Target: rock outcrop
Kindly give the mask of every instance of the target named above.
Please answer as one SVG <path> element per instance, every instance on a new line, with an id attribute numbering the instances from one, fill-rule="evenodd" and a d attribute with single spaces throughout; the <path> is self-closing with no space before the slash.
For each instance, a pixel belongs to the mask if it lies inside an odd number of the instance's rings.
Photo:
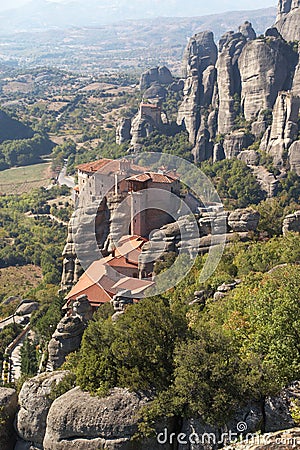
<path id="1" fill-rule="evenodd" d="M 286 41 L 300 41 L 300 29 L 299 25 L 300 21 L 300 4 L 299 0 L 279 0 L 278 11 L 277 18 L 275 26 Z"/>
<path id="2" fill-rule="evenodd" d="M 67 290 L 73 286 L 78 280 L 82 271 L 78 259 L 76 255 L 74 239 L 73 232 L 75 233 L 74 217 L 72 217 L 69 222 L 68 226 L 68 230 L 67 241 L 62 253 L 63 259 L 63 269 L 62 278 L 61 282 L 62 290 Z"/>
<path id="3" fill-rule="evenodd" d="M 158 450 L 162 447 L 155 438 L 141 442 L 131 440 L 137 430 L 138 413 L 148 402 L 149 398 L 142 394 L 131 392 L 125 389 L 114 388 L 107 397 L 101 398 L 93 396 L 76 388 L 56 399 L 50 409 L 47 420 L 47 428 L 44 443 L 44 450 L 68 450 L 77 449 L 94 450 L 98 448 L 125 450 L 140 450 L 145 449 Z M 164 449 L 171 449 L 171 445 L 165 444 Z"/>
<path id="4" fill-rule="evenodd" d="M 35 447 L 42 448 L 44 437 L 46 430 L 46 421 L 49 409 L 53 401 L 51 398 L 51 393 L 54 387 L 58 385 L 69 373 L 68 371 L 59 371 L 54 373 L 44 373 L 37 376 L 26 381 L 23 385 L 19 395 L 19 399 L 20 409 L 16 417 L 16 428 L 18 436 L 26 443 Z"/>
<path id="5" fill-rule="evenodd" d="M 86 329 L 88 322 L 92 317 L 92 309 L 86 295 L 82 295 L 73 301 L 71 314 L 64 316 L 58 324 L 48 345 L 49 363 L 54 370 L 62 366 L 67 355 L 79 349 L 84 331 Z"/>
<path id="6" fill-rule="evenodd" d="M 253 139 L 251 135 L 242 131 L 237 130 L 225 136 L 223 144 L 223 147 L 226 159 L 231 159 L 238 156 L 243 150 L 247 148 L 253 143 Z"/>
<path id="7" fill-rule="evenodd" d="M 163 66 L 159 67 L 154 67 L 148 70 L 141 75 L 139 87 L 143 91 L 149 88 L 153 83 L 157 83 L 161 85 L 167 85 L 171 84 L 174 80 L 172 75 L 168 68 L 166 66 Z"/>
<path id="8" fill-rule="evenodd" d="M 276 195 L 278 191 L 279 184 L 279 180 L 275 177 L 273 173 L 269 172 L 265 167 L 261 166 L 251 166 L 252 170 L 261 188 L 267 195 L 267 197 L 272 197 Z"/>
<path id="9" fill-rule="evenodd" d="M 300 232 L 300 211 L 297 211 L 292 214 L 287 215 L 284 219 L 283 222 L 283 227 L 282 232 L 283 230 L 283 235 L 285 235 L 289 232 Z"/>
<path id="10" fill-rule="evenodd" d="M 211 105 L 214 89 L 216 72 L 214 67 L 217 59 L 217 48 L 214 42 L 213 33 L 209 32 L 201 32 L 191 38 L 185 51 L 183 63 L 183 74 L 186 79 L 184 89 L 184 98 L 182 103 L 179 108 L 177 121 L 178 125 L 184 125 L 189 134 L 190 142 L 195 145 L 201 122 L 201 115 L 199 105 L 206 106 Z"/>
<path id="11" fill-rule="evenodd" d="M 130 140 L 131 138 L 131 119 L 129 118 L 123 118 L 122 120 L 121 118 L 116 129 L 116 142 L 119 146 L 125 142 Z"/>
<path id="12" fill-rule="evenodd" d="M 267 151 L 272 157 L 275 166 L 282 166 L 284 153 L 285 153 L 293 141 L 297 138 L 298 132 L 298 120 L 300 105 L 300 97 L 293 96 L 291 92 L 279 92 L 273 111 L 273 120 L 268 142 Z"/>
<path id="13" fill-rule="evenodd" d="M 134 117 L 132 121 L 131 134 L 132 137 L 131 142 L 132 147 L 136 150 L 140 149 L 139 148 L 139 144 L 141 139 L 146 137 L 150 135 L 154 130 L 161 130 L 163 126 L 162 116 L 162 112 L 160 104 L 160 101 L 153 103 L 141 103 L 138 114 Z"/>
<path id="14" fill-rule="evenodd" d="M 232 131 L 236 117 L 239 111 L 239 103 L 241 92 L 241 77 L 238 65 L 238 60 L 243 49 L 247 42 L 245 35 L 240 32 L 238 33 L 230 32 L 223 35 L 219 43 L 219 55 L 217 63 L 218 81 L 219 108 L 218 115 L 218 133 L 222 134 L 229 133 Z M 249 35 L 251 34 L 249 30 Z"/>
<path id="15" fill-rule="evenodd" d="M 219 51 L 217 55 L 212 33 L 206 32 L 200 33 L 191 38 L 183 57 L 183 76 L 185 77 L 184 98 L 179 108 L 177 123 L 184 126 L 188 132 L 190 141 L 193 145 L 192 154 L 196 163 L 209 159 L 218 161 L 224 158 L 236 157 L 252 143 L 260 144 L 260 150 L 267 151 L 274 159 L 275 166 L 281 166 L 283 161 L 282 156 L 297 136 L 297 99 L 300 95 L 300 66 L 296 43 L 290 44 L 285 40 L 300 40 L 296 35 L 300 33 L 299 18 L 299 0 L 280 0 L 276 26 L 268 29 L 264 35 L 257 38 L 250 22 L 246 22 L 240 26 L 238 32 L 230 31 L 224 34 L 219 41 Z M 281 31 L 280 23 L 287 33 Z M 275 106 L 272 125 L 272 111 Z M 225 145 L 220 144 L 225 138 Z M 245 152 L 243 158 L 247 158 Z"/>
<path id="16" fill-rule="evenodd" d="M 15 390 L 13 389 L 1 387 L 0 390 L 0 448 L 4 450 L 11 450 L 14 448 L 15 438 L 16 438 L 13 427 L 14 418 L 17 411 L 18 405 L 18 400 L 17 395 Z"/>
<path id="17" fill-rule="evenodd" d="M 241 99 L 242 111 L 246 120 L 253 120 L 261 110 L 272 109 L 276 100 L 279 91 L 289 89 L 291 81 L 291 72 L 294 61 L 294 55 L 292 51 L 281 38 L 269 37 L 267 38 L 259 38 L 253 41 L 249 41 L 244 47 L 238 62 L 239 69 L 241 74 Z"/>
<path id="18" fill-rule="evenodd" d="M 228 221 L 229 226 L 233 232 L 243 232 L 252 231 L 256 230 L 259 222 L 260 216 L 259 212 L 249 208 L 247 209 L 238 209 L 229 214 Z"/>
<path id="19" fill-rule="evenodd" d="M 296 140 L 298 141 L 293 142 L 289 149 L 289 154 L 288 154 L 290 169 L 295 172 L 300 176 L 300 140 Z"/>

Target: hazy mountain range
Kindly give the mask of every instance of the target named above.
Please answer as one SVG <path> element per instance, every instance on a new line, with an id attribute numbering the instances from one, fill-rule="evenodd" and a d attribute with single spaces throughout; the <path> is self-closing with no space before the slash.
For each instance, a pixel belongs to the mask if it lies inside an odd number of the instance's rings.
<path id="1" fill-rule="evenodd" d="M 84 7 L 80 1 L 67 4 L 50 3 L 45 0 L 35 0 L 13 11 L 5 11 L 0 14 L 1 25 L 0 34 L 0 62 L 29 67 L 48 66 L 93 73 L 114 70 L 140 70 L 153 65 L 164 64 L 179 74 L 183 52 L 189 38 L 195 33 L 206 30 L 213 30 L 216 43 L 225 31 L 236 30 L 246 19 L 251 22 L 258 35 L 262 33 L 275 22 L 276 8 L 267 8 L 258 10 L 240 11 L 191 17 L 166 17 L 126 20 L 127 15 L 132 16 L 134 11 L 137 15 L 156 14 L 163 9 L 163 1 L 161 8 L 152 8 L 152 12 L 145 7 L 151 3 L 147 0 L 142 4 L 137 1 L 132 2 L 129 10 L 124 9 L 122 21 L 114 22 L 121 14 L 114 14 L 117 2 L 112 1 L 110 6 L 105 9 L 103 5 L 109 3 L 101 1 L 101 8 L 95 0 L 88 0 Z M 125 2 L 119 1 L 118 12 Z M 135 4 L 140 6 L 135 11 Z"/>
<path id="2" fill-rule="evenodd" d="M 152 19 L 156 17 L 164 17 L 168 16 L 177 17 L 192 17 L 201 16 L 208 13 L 216 8 L 217 0 L 213 0 L 210 2 L 195 2 L 195 0 L 186 0 L 182 3 L 177 0 L 130 0 L 101 0 L 101 3 L 97 0 L 68 0 L 57 3 L 45 0 L 32 0 L 24 5 L 14 9 L 0 12 L 1 28 L 1 33 L 9 33 L 19 31 L 24 31 L 43 30 L 51 28 L 64 28 L 94 26 L 104 25 L 126 20 Z M 236 2 L 232 0 L 228 0 L 223 6 L 228 10 L 236 6 Z M 273 15 L 273 8 L 268 8 L 269 13 Z M 248 14 L 253 15 L 253 10 Z"/>

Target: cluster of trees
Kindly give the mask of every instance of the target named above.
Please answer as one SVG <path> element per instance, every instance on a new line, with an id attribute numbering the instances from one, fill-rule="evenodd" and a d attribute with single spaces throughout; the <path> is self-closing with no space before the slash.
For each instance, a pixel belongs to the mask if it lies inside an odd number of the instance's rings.
<path id="1" fill-rule="evenodd" d="M 53 147 L 53 143 L 44 135 L 39 134 L 35 134 L 32 138 L 28 139 L 24 139 L 5 141 L 0 144 L 0 171 L 13 166 L 24 165 L 28 165 L 40 162 L 40 156 L 50 154 Z"/>
<path id="2" fill-rule="evenodd" d="M 117 386 L 137 390 L 151 390 L 155 395 L 155 399 L 143 413 L 143 423 L 140 428 L 146 431 L 156 418 L 169 416 L 194 417 L 199 415 L 208 423 L 221 426 L 228 420 L 240 405 L 254 399 L 261 402 L 263 408 L 267 396 L 275 394 L 286 385 L 300 376 L 300 347 L 299 324 L 300 304 L 298 300 L 300 292 L 300 268 L 295 262 L 299 260 L 300 248 L 298 236 L 291 234 L 286 237 L 274 238 L 268 242 L 236 243 L 227 248 L 217 272 L 207 285 L 199 286 L 198 277 L 205 258 L 199 257 L 193 269 L 179 286 L 158 297 L 147 299 L 128 307 L 125 314 L 114 323 L 111 319 L 111 306 L 101 307 L 85 332 L 79 354 L 70 359 L 72 369 L 81 387 L 99 395 L 105 395 L 110 388 Z M 208 298 L 204 307 L 199 305 L 189 306 L 194 290 L 204 288 L 207 293 L 213 292 L 218 283 L 242 276 L 243 282 L 224 298 L 217 301 Z"/>
<path id="3" fill-rule="evenodd" d="M 62 266 L 62 250 L 65 242 L 66 234 L 66 227 L 63 225 L 50 220 L 47 216 L 31 218 L 24 215 L 24 213 L 30 211 L 37 214 L 42 214 L 48 211 L 46 200 L 57 197 L 58 193 L 69 192 L 67 187 L 60 188 L 56 187 L 48 191 L 43 188 L 35 190 L 30 194 L 24 194 L 20 196 L 7 196 L 1 197 L 0 206 L 0 223 L 5 233 L 0 245 L 0 267 L 4 267 L 28 264 L 31 263 L 40 266 L 43 272 L 44 282 L 49 283 L 58 284 L 60 281 Z"/>
<path id="4" fill-rule="evenodd" d="M 174 130 L 177 131 L 174 135 L 170 135 L 162 134 L 158 132 L 154 132 L 148 137 L 144 138 L 141 142 L 143 146 L 143 151 L 149 152 L 153 152 L 166 153 L 173 155 L 192 161 L 193 159 L 191 152 L 192 147 L 193 147 L 188 138 L 188 134 L 186 131 L 182 131 Z"/>
<path id="5" fill-rule="evenodd" d="M 226 207 L 235 208 L 242 208 L 253 204 L 257 204 L 263 200 L 266 196 L 249 167 L 241 161 L 236 159 L 225 160 L 211 164 L 211 162 L 205 162 L 201 164 L 201 168 L 206 175 L 211 178 L 221 199 L 223 200 Z"/>

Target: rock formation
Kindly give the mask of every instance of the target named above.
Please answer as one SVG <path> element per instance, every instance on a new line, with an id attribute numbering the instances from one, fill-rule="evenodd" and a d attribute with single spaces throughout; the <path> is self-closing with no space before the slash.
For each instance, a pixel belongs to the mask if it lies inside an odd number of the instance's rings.
<path id="1" fill-rule="evenodd" d="M 119 146 L 125 142 L 130 140 L 131 138 L 131 119 L 129 118 L 124 118 L 119 121 L 116 131 L 116 142 Z"/>
<path id="2" fill-rule="evenodd" d="M 284 219 L 283 222 L 283 227 L 282 232 L 283 230 L 283 235 L 285 235 L 289 232 L 300 232 L 300 211 L 297 211 L 292 214 L 287 215 Z"/>
<path id="3" fill-rule="evenodd" d="M 217 63 L 218 79 L 217 78 L 219 99 L 218 124 L 218 133 L 223 134 L 231 132 L 234 125 L 235 119 L 239 111 L 239 101 L 241 93 L 241 77 L 238 65 L 238 61 L 243 48 L 246 44 L 247 40 L 245 36 L 241 33 L 236 33 L 230 32 L 223 35 L 219 43 L 219 55 Z"/>
<path id="4" fill-rule="evenodd" d="M 291 92 L 279 92 L 273 111 L 273 116 L 272 125 L 268 142 L 267 151 L 273 158 L 274 166 L 282 166 L 284 153 L 285 153 L 293 141 L 297 138 L 298 132 L 298 120 L 300 105 L 300 97 L 293 96 Z"/>
<path id="5" fill-rule="evenodd" d="M 140 450 L 145 449 L 158 450 L 162 448 L 171 450 L 174 445 L 169 445 L 168 440 L 163 444 L 155 437 L 141 440 L 133 439 L 138 432 L 139 411 L 153 399 L 150 395 L 140 392 L 131 392 L 126 389 L 117 388 L 111 389 L 107 396 L 103 397 L 93 396 L 77 387 L 70 390 L 55 399 L 54 388 L 69 375 L 69 371 L 62 371 L 51 374 L 42 374 L 25 382 L 21 390 L 19 399 L 20 407 L 16 420 L 16 428 L 19 438 L 16 450 L 69 450 L 76 449 L 93 450 L 97 448 L 106 448 L 112 450 Z M 291 414 L 291 408 L 300 398 L 300 387 L 298 381 L 284 389 L 275 397 L 267 398 L 263 407 L 260 401 L 253 401 L 239 408 L 228 422 L 222 428 L 213 426 L 206 423 L 198 416 L 183 419 L 179 422 L 172 419 L 165 419 L 154 424 L 156 433 L 162 440 L 166 429 L 169 437 L 174 431 L 178 436 L 180 432 L 188 436 L 193 432 L 201 436 L 206 433 L 214 433 L 217 438 L 230 430 L 235 433 L 237 424 L 243 422 L 247 428 L 247 433 L 256 433 L 264 423 L 266 433 L 275 432 L 283 428 L 290 429 L 291 434 L 296 432 L 295 423 Z M 184 446 L 180 444 L 177 448 L 181 450 L 216 450 L 212 441 L 204 447 L 189 442 Z M 220 286 L 218 293 L 223 294 L 235 288 L 240 279 L 233 283 Z M 196 301 L 201 303 L 205 298 L 205 292 L 195 292 Z"/>
<path id="6" fill-rule="evenodd" d="M 300 41 L 300 30 L 299 26 L 300 20 L 300 4 L 299 0 L 279 0 L 277 18 L 275 26 L 286 41 Z"/>
<path id="7" fill-rule="evenodd" d="M 252 209 L 248 208 L 249 209 L 238 209 L 229 214 L 228 220 L 228 224 L 232 231 L 237 232 L 255 231 L 257 227 L 260 219 L 260 214 L 256 211 Z"/>
<path id="8" fill-rule="evenodd" d="M 294 56 L 291 50 L 281 38 L 269 37 L 267 38 L 259 38 L 246 44 L 242 52 L 238 63 L 241 75 L 241 99 L 242 111 L 246 120 L 253 120 L 261 110 L 272 109 L 277 97 L 279 91 L 289 89 L 291 80 L 290 75 L 294 61 Z"/>
<path id="9" fill-rule="evenodd" d="M 276 195 L 278 191 L 279 182 L 276 178 L 273 173 L 269 172 L 265 167 L 261 166 L 252 166 L 253 173 L 256 177 L 258 182 L 259 183 L 261 188 L 267 195 L 267 197 L 272 197 Z"/>
<path id="10" fill-rule="evenodd" d="M 257 435 L 247 441 L 238 443 L 234 443 L 228 446 L 224 447 L 224 450 L 286 450 L 289 448 L 297 448 L 297 442 L 299 442 L 300 436 L 300 428 L 294 428 L 292 429 L 284 430 L 273 433 L 268 433 L 266 436 L 262 435 Z"/>
<path id="11" fill-rule="evenodd" d="M 238 130 L 226 135 L 224 139 L 223 146 L 225 156 L 228 160 L 238 156 L 242 151 L 251 145 L 253 141 L 252 136 L 248 134 L 243 131 Z"/>
<path id="12" fill-rule="evenodd" d="M 289 155 L 288 153 L 290 169 L 295 172 L 300 176 L 300 141 L 298 140 L 294 142 L 293 143 L 289 149 Z"/>
<path id="13" fill-rule="evenodd" d="M 233 158 L 246 151 L 253 142 L 260 143 L 260 149 L 267 152 L 273 157 L 275 165 L 282 165 L 283 157 L 291 143 L 297 138 L 298 124 L 297 114 L 300 91 L 300 74 L 299 57 L 296 46 L 287 43 L 278 30 L 278 26 L 268 29 L 264 35 L 257 38 L 250 22 L 246 22 L 239 27 L 238 32 L 230 31 L 224 34 L 219 41 L 219 51 L 217 55 L 212 34 L 208 32 L 200 33 L 191 38 L 183 57 L 183 74 L 185 78 L 184 98 L 178 112 L 178 124 L 183 124 L 188 132 L 190 141 L 194 146 L 192 151 L 195 161 L 201 161 L 212 158 L 215 162 L 225 158 Z M 278 9 L 278 23 L 285 20 L 291 14 L 299 14 L 299 0 L 281 0 Z M 242 160 L 253 166 L 254 155 L 243 153 Z M 294 26 L 299 32 L 300 28 L 295 18 Z M 271 115 L 274 106 L 273 121 Z"/>
<path id="14" fill-rule="evenodd" d="M 16 390 L 8 388 L 0 387 L 0 448 L 4 450 L 13 450 L 15 441 L 15 435 L 13 427 L 14 418 L 17 411 L 18 405 L 18 400 Z"/>
<path id="15" fill-rule="evenodd" d="M 86 296 L 82 295 L 73 302 L 71 314 L 64 316 L 58 324 L 56 329 L 48 345 L 49 363 L 54 370 L 60 367 L 64 362 L 67 355 L 79 349 L 84 331 L 87 326 L 88 322 L 92 317 L 92 309 Z"/>
<path id="16" fill-rule="evenodd" d="M 19 395 L 19 399 L 20 409 L 16 417 L 16 427 L 17 433 L 20 439 L 40 448 L 42 448 L 44 437 L 46 430 L 46 421 L 49 409 L 53 401 L 50 395 L 54 387 L 63 380 L 70 373 L 66 371 L 60 371 L 53 373 L 44 373 L 37 376 L 26 381 L 23 385 Z"/>
<path id="17" fill-rule="evenodd" d="M 77 258 L 75 250 L 75 246 L 73 234 L 74 228 L 74 218 L 72 217 L 69 222 L 68 226 L 68 230 L 67 241 L 62 254 L 63 258 L 63 269 L 62 278 L 61 282 L 62 290 L 67 290 L 73 286 L 77 282 L 82 271 Z"/>
<path id="18" fill-rule="evenodd" d="M 113 450 L 140 450 L 144 449 L 159 450 L 162 446 L 157 442 L 156 437 L 141 442 L 137 440 L 131 441 L 132 436 L 137 433 L 138 411 L 149 402 L 149 398 L 141 393 L 130 392 L 125 389 L 114 388 L 107 397 L 100 398 L 81 391 L 78 387 L 56 399 L 50 409 L 47 420 L 47 428 L 43 446 L 44 450 L 68 450 L 77 449 L 94 450 L 98 448 L 105 448 Z M 163 448 L 171 450 L 172 446 L 166 444 Z"/>
<path id="19" fill-rule="evenodd" d="M 171 84 L 174 80 L 172 75 L 168 68 L 164 66 L 160 66 L 162 67 L 155 67 L 148 70 L 141 75 L 140 82 L 139 86 L 141 91 L 143 91 L 149 88 L 153 83 L 157 83 L 161 85 L 167 85 Z"/>
<path id="20" fill-rule="evenodd" d="M 200 106 L 208 106 L 212 103 L 216 77 L 215 65 L 217 58 L 217 48 L 213 39 L 213 33 L 209 32 L 201 32 L 191 38 L 185 51 L 183 65 L 183 74 L 186 79 L 184 89 L 184 98 L 182 103 L 179 108 L 177 121 L 178 125 L 184 125 L 189 134 L 190 142 L 195 145 L 197 140 L 201 139 L 201 133 L 199 137 L 199 130 L 201 123 L 201 119 Z"/>

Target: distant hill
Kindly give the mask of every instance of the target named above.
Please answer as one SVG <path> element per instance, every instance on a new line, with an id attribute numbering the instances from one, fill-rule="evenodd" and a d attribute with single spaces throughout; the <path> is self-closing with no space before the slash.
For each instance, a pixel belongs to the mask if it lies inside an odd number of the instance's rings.
<path id="1" fill-rule="evenodd" d="M 26 5 L 10 10 L 4 11 L 0 13 L 1 26 L 1 31 L 10 32 L 20 31 L 39 30 L 56 27 L 63 28 L 106 25 L 119 22 L 122 20 L 137 20 L 152 19 L 158 17 L 199 17 L 214 11 L 219 11 L 223 17 L 224 10 L 232 10 L 236 9 L 236 1 L 227 1 L 221 11 L 218 7 L 216 0 L 212 0 L 209 2 L 195 2 L 195 0 L 186 0 L 182 2 L 171 0 L 130 0 L 100 0 L 72 0 L 56 3 L 45 0 L 30 0 Z M 232 14 L 225 11 L 225 18 Z"/>
<path id="2" fill-rule="evenodd" d="M 8 140 L 23 139 L 32 138 L 34 134 L 30 127 L 25 126 L 25 125 L 17 120 L 11 118 L 7 114 L 0 110 L 0 143 Z"/>
<path id="3" fill-rule="evenodd" d="M 67 29 L 66 23 L 72 23 L 72 10 L 67 20 L 62 5 L 51 5 L 51 8 L 57 8 L 56 20 L 50 21 L 51 15 L 45 17 L 46 12 L 33 7 L 34 3 L 20 15 L 21 8 L 14 14 L 7 12 L 0 14 L 1 24 L 0 34 L 1 56 L 6 61 L 21 63 L 27 66 L 54 66 L 70 70 L 88 72 L 119 70 L 142 70 L 156 64 L 165 64 L 175 73 L 179 73 L 183 52 L 189 38 L 198 31 L 210 30 L 214 32 L 216 42 L 225 31 L 236 30 L 244 21 L 249 20 L 252 24 L 258 35 L 262 33 L 275 22 L 276 8 L 270 8 L 248 11 L 239 11 L 195 17 L 162 17 L 153 19 L 133 20 L 124 20 L 120 22 L 102 26 L 93 24 L 100 17 L 95 13 L 96 19 L 89 21 L 87 15 L 92 13 L 87 7 L 80 20 L 86 26 L 75 26 Z M 39 4 L 45 4 L 44 0 L 40 0 Z M 23 29 L 22 33 L 15 31 Z"/>

